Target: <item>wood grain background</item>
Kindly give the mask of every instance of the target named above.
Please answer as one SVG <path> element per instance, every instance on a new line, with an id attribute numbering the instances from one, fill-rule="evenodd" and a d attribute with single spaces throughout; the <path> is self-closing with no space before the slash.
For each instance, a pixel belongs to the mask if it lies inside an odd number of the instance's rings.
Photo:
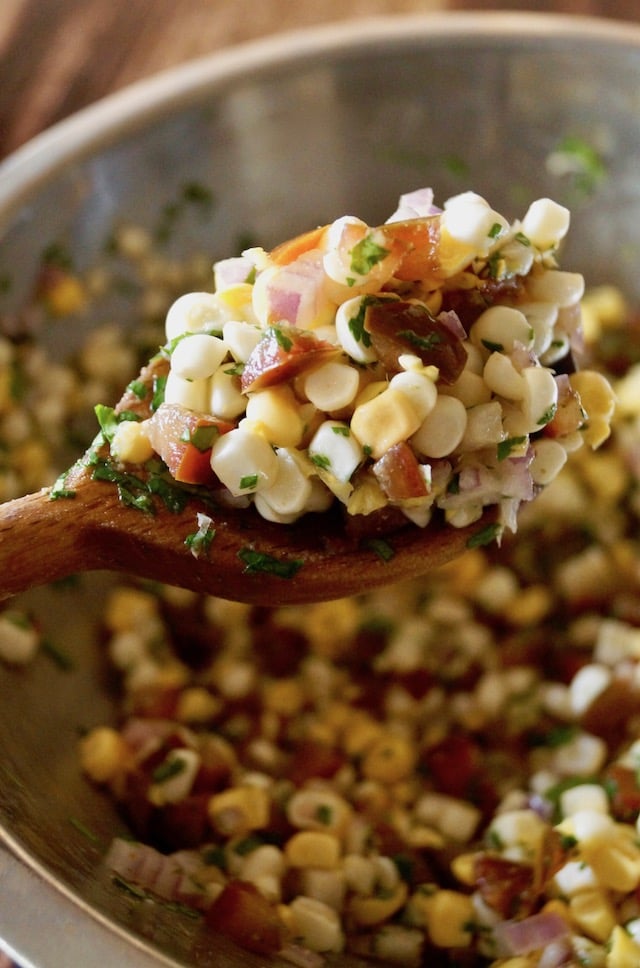
<path id="1" fill-rule="evenodd" d="M 527 0 L 516 4 L 507 0 L 0 0 L 0 158 L 36 133 L 65 116 L 128 83 L 185 60 L 278 31 L 370 15 L 469 9 L 546 11 L 640 20 L 639 0 Z"/>

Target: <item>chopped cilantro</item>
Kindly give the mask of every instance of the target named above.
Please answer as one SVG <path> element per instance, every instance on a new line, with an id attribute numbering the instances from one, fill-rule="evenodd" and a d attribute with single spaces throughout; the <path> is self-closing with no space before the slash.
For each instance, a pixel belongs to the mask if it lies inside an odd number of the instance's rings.
<path id="1" fill-rule="evenodd" d="M 312 463 L 321 469 L 328 471 L 331 467 L 331 460 L 327 455 L 323 454 L 311 454 L 310 457 Z"/>
<path id="2" fill-rule="evenodd" d="M 350 267 L 353 272 L 360 276 L 365 276 L 373 267 L 384 259 L 389 254 L 389 250 L 375 242 L 371 233 L 366 236 L 351 249 L 351 262 Z"/>
<path id="3" fill-rule="evenodd" d="M 68 499 L 73 499 L 76 495 L 75 490 L 66 486 L 66 482 L 69 474 L 68 470 L 61 473 L 52 486 L 49 495 L 49 500 Z"/>
<path id="4" fill-rule="evenodd" d="M 242 857 L 246 856 L 251 853 L 263 844 L 263 841 L 258 837 L 254 835 L 248 835 L 236 843 L 233 848 L 235 854 Z"/>
<path id="5" fill-rule="evenodd" d="M 348 324 L 348 328 L 355 341 L 362 344 L 366 348 L 370 347 L 371 343 L 371 339 L 370 335 L 365 328 L 365 322 L 366 312 L 369 306 L 376 304 L 381 301 L 375 297 L 366 296 L 361 300 L 357 314 L 349 318 Z"/>
<path id="6" fill-rule="evenodd" d="M 287 579 L 293 578 L 303 565 L 303 561 L 294 559 L 282 560 L 271 555 L 262 553 L 248 547 L 240 549 L 237 556 L 245 563 L 244 574 L 255 574 L 264 573 Z"/>
<path id="7" fill-rule="evenodd" d="M 331 429 L 333 433 L 339 436 L 350 437 L 351 432 L 349 426 L 341 424 L 335 424 L 337 425 L 332 425 Z"/>
<path id="8" fill-rule="evenodd" d="M 216 440 L 220 435 L 219 429 L 215 424 L 199 426 L 192 430 L 186 428 L 180 439 L 195 446 L 201 452 L 205 452 L 211 449 Z"/>
<path id="9" fill-rule="evenodd" d="M 111 407 L 101 404 L 95 406 L 95 413 L 102 432 L 106 441 L 111 442 L 118 426 L 121 422 L 130 421 L 139 421 L 139 416 L 131 411 L 123 411 L 118 413 Z"/>
<path id="10" fill-rule="evenodd" d="M 132 380 L 126 388 L 140 400 L 144 400 L 149 390 L 143 380 Z"/>
<path id="11" fill-rule="evenodd" d="M 497 446 L 497 452 L 498 460 L 502 461 L 506 459 L 511 455 L 513 451 L 521 447 L 527 440 L 527 436 L 516 436 L 499 442 Z"/>
<path id="12" fill-rule="evenodd" d="M 81 821 L 74 817 L 69 817 L 69 823 L 91 843 L 97 845 L 101 844 L 100 838 Z"/>
<path id="13" fill-rule="evenodd" d="M 161 783 L 181 774 L 185 770 L 186 766 L 185 761 L 177 756 L 170 759 L 167 759 L 156 768 L 152 774 L 152 780 L 156 783 Z"/>
<path id="14" fill-rule="evenodd" d="M 545 411 L 537 422 L 537 426 L 544 426 L 554 419 L 557 408 L 556 404 L 553 404 Z"/>
<path id="15" fill-rule="evenodd" d="M 502 344 L 483 339 L 482 338 L 481 342 L 484 347 L 491 352 L 501 352 L 504 350 L 504 346 Z"/>
<path id="16" fill-rule="evenodd" d="M 500 536 L 502 532 L 502 526 L 498 523 L 493 523 L 483 528 L 471 536 L 467 541 L 467 548 L 472 549 L 482 547 L 489 544 Z"/>
<path id="17" fill-rule="evenodd" d="M 41 651 L 51 659 L 58 668 L 64 671 L 69 671 L 73 669 L 74 665 L 73 661 L 69 655 L 48 639 L 44 639 L 41 644 Z"/>
<path id="18" fill-rule="evenodd" d="M 515 240 L 525 247 L 531 247 L 531 242 L 528 236 L 526 236 L 523 232 L 519 231 L 514 236 Z"/>
<path id="19" fill-rule="evenodd" d="M 154 375 L 152 389 L 153 393 L 151 403 L 151 409 L 154 413 L 164 401 L 166 384 L 167 380 L 167 375 Z"/>
<path id="20" fill-rule="evenodd" d="M 319 804 L 315 812 L 315 815 L 318 822 L 327 826 L 332 823 L 333 816 L 333 812 L 330 806 L 326 804 Z"/>
<path id="21" fill-rule="evenodd" d="M 443 342 L 442 334 L 435 332 L 430 333 L 426 336 L 421 336 L 412 329 L 402 330 L 397 332 L 397 336 L 403 338 L 412 345 L 424 351 L 429 351 L 433 349 Z"/>
<path id="22" fill-rule="evenodd" d="M 547 159 L 547 167 L 552 174 L 559 176 L 567 176 L 573 180 L 575 186 L 581 194 L 590 195 L 596 190 L 607 174 L 606 166 L 598 150 L 584 139 L 573 135 L 567 135 L 559 143 Z"/>
<path id="23" fill-rule="evenodd" d="M 371 549 L 383 562 L 389 562 L 395 555 L 395 551 L 391 545 L 386 540 L 378 538 L 372 538 L 367 541 L 367 547 Z"/>
<path id="24" fill-rule="evenodd" d="M 495 239 L 498 238 L 502 231 L 502 227 L 499 222 L 495 222 L 491 227 L 488 233 L 488 237 L 491 239 Z"/>
<path id="25" fill-rule="evenodd" d="M 213 526 L 212 519 L 205 515 L 198 512 L 197 519 L 199 527 L 197 531 L 187 536 L 185 540 L 185 544 L 191 551 L 193 555 L 197 558 L 204 554 L 208 554 L 211 544 L 215 536 L 216 532 Z"/>
<path id="26" fill-rule="evenodd" d="M 266 337 L 273 336 L 278 344 L 285 352 L 289 352 L 292 348 L 293 344 L 292 340 L 284 333 L 282 329 L 276 326 L 272 326 L 267 330 Z"/>
<path id="27" fill-rule="evenodd" d="M 248 490 L 253 489 L 257 486 L 258 482 L 258 474 L 244 476 L 240 479 L 239 486 L 241 490 Z"/>

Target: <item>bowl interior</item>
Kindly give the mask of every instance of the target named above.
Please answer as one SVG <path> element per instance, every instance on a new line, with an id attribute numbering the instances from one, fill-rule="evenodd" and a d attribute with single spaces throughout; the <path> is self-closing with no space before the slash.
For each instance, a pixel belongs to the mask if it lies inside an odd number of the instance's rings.
<path id="1" fill-rule="evenodd" d="M 200 251 L 214 259 L 236 251 L 244 238 L 266 245 L 350 211 L 375 224 L 393 211 L 399 193 L 431 184 L 438 200 L 472 188 L 511 218 L 523 214 L 530 201 L 546 194 L 572 207 L 573 224 L 562 266 L 584 272 L 590 286 L 606 282 L 622 287 L 632 300 L 640 298 L 640 281 L 636 267 L 640 244 L 640 33 L 588 22 L 486 17 L 395 21 L 392 25 L 364 24 L 312 39 L 300 34 L 275 48 L 264 45 L 237 53 L 225 62 L 205 61 L 172 83 L 143 85 L 113 102 L 100 135 L 67 139 L 80 129 L 62 125 L 51 141 L 33 149 L 40 165 L 48 144 L 64 154 L 32 179 L 27 156 L 19 204 L 8 198 L 0 206 L 2 311 L 15 312 L 28 298 L 44 248 L 63 244 L 80 268 L 100 263 L 108 237 L 122 218 L 152 228 L 189 183 L 205 186 L 214 204 L 177 220 L 167 247 L 181 253 Z M 44 588 L 26 597 L 52 638 L 72 657 L 72 669 L 60 669 L 42 654 L 28 669 L 0 668 L 0 837 L 34 872 L 26 913 L 18 894 L 0 905 L 0 936 L 30 963 L 63 968 L 79 950 L 86 968 L 104 961 L 116 936 L 130 946 L 129 964 L 259 965 L 261 960 L 201 934 L 191 921 L 163 908 L 141 905 L 114 888 L 100 861 L 106 845 L 123 825 L 108 802 L 82 779 L 75 757 L 79 732 L 114 718 L 117 709 L 94 638 L 108 576 L 96 574 L 64 588 Z M 39 334 L 50 353 L 61 360 L 74 351 L 90 325 L 127 310 L 112 294 L 71 332 L 52 324 Z M 51 914 L 54 893 L 65 897 L 91 944 L 69 932 L 51 944 L 61 924 Z M 344 968 L 359 962 L 341 957 Z M 91 129 L 97 114 L 84 117 Z"/>

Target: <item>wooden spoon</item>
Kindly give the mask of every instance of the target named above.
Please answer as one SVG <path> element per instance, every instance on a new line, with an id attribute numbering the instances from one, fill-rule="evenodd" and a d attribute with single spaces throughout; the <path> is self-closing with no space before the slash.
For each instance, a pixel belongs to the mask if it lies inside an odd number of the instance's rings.
<path id="1" fill-rule="evenodd" d="M 124 502 L 117 482 L 107 479 L 115 465 L 111 460 L 108 445 L 90 448 L 57 485 L 0 505 L 0 599 L 81 572 L 104 569 L 132 574 L 233 600 L 259 604 L 293 604 L 337 598 L 429 572 L 461 554 L 470 542 L 491 534 L 492 514 L 464 530 L 433 523 L 423 530 L 411 524 L 388 535 L 363 537 L 350 534 L 339 511 L 308 515 L 292 525 L 273 524 L 263 519 L 253 508 L 238 509 L 212 505 L 195 490 L 176 489 L 167 477 L 150 481 L 153 496 L 140 478 L 132 478 L 134 492 L 144 497 L 145 511 Z M 208 537 L 196 557 L 187 539 L 199 531 L 198 513 L 206 515 Z M 141 406 L 139 398 L 127 390 L 115 410 L 135 410 Z M 150 386 L 161 362 L 150 363 L 136 380 Z M 180 499 L 178 506 L 162 499 L 163 486 Z"/>

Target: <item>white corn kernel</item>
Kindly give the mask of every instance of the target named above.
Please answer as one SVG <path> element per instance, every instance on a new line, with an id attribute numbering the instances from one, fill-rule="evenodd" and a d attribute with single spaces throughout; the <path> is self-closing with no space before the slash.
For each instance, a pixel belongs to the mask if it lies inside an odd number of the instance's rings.
<path id="1" fill-rule="evenodd" d="M 482 313 L 472 326 L 470 333 L 470 340 L 478 347 L 484 347 L 490 351 L 497 351 L 507 353 L 512 353 L 516 342 L 528 348 L 533 345 L 534 333 L 532 326 L 522 312 L 515 308 L 504 306 L 493 306 Z"/>
<path id="2" fill-rule="evenodd" d="M 584 732 L 580 732 L 568 742 L 559 747 L 555 752 L 552 759 L 552 767 L 560 774 L 570 776 L 588 775 L 597 773 L 603 766 L 607 756 L 607 747 L 605 742 L 599 737 Z"/>
<path id="3" fill-rule="evenodd" d="M 441 217 L 441 233 L 448 235 L 454 240 L 471 249 L 475 254 L 486 255 L 496 243 L 497 239 L 507 231 L 509 227 L 505 218 L 491 208 L 484 198 L 473 192 L 468 191 L 452 197 L 445 202 L 444 211 Z"/>
<path id="4" fill-rule="evenodd" d="M 598 882 L 592 868 L 582 860 L 572 860 L 565 863 L 555 874 L 553 880 L 560 894 L 569 898 L 577 894 L 597 888 Z"/>
<path id="5" fill-rule="evenodd" d="M 273 486 L 277 478 L 279 466 L 275 452 L 263 436 L 240 428 L 236 428 L 218 438 L 212 449 L 211 464 L 213 470 L 222 482 L 234 496 L 252 493 Z"/>
<path id="6" fill-rule="evenodd" d="M 541 198 L 531 204 L 521 223 L 521 230 L 533 244 L 541 250 L 545 250 L 556 246 L 564 238 L 568 231 L 570 223 L 570 211 L 549 198 Z"/>
<path id="7" fill-rule="evenodd" d="M 320 410 L 329 413 L 342 409 L 352 403 L 358 392 L 360 382 L 358 372 L 355 368 L 347 364 L 334 361 L 330 361 L 310 372 L 303 381 L 303 391 L 310 402 Z"/>
<path id="8" fill-rule="evenodd" d="M 263 337 L 265 333 L 260 328 L 232 319 L 224 323 L 222 331 L 222 337 L 234 360 L 243 363 L 247 361 L 251 353 Z"/>
<path id="9" fill-rule="evenodd" d="M 308 453 L 311 460 L 319 469 L 327 472 L 341 482 L 347 482 L 364 458 L 364 454 L 361 444 L 355 435 L 355 429 L 342 422 L 329 420 L 322 423 L 315 433 L 308 447 Z"/>
<path id="10" fill-rule="evenodd" d="M 492 401 L 487 403 L 483 403 L 471 408 L 467 412 L 467 422 L 464 434 L 459 448 L 465 452 L 482 449 L 501 442 L 505 437 L 502 420 L 502 407 L 499 401 Z"/>
<path id="11" fill-rule="evenodd" d="M 579 302 L 584 293 L 584 279 L 582 275 L 560 270 L 550 269 L 538 274 L 532 274 L 527 280 L 527 291 L 531 299 L 542 302 L 552 303 L 561 308 L 568 308 Z"/>
<path id="12" fill-rule="evenodd" d="M 533 810 L 527 809 L 509 811 L 498 815 L 492 819 L 489 830 L 489 837 L 507 848 L 518 848 L 522 853 L 522 859 L 527 860 L 535 858 L 540 847 L 545 830 L 545 823 Z"/>
<path id="13" fill-rule="evenodd" d="M 390 388 L 397 390 L 405 394 L 411 402 L 420 421 L 424 420 L 433 409 L 438 398 L 438 394 L 435 382 L 427 374 L 414 370 L 406 370 L 394 375 L 390 381 Z"/>
<path id="14" fill-rule="evenodd" d="M 204 379 L 198 380 L 185 380 L 171 369 L 166 379 L 164 399 L 167 404 L 178 404 L 188 409 L 200 412 L 206 412 L 208 404 L 209 392 L 208 381 Z"/>
<path id="15" fill-rule="evenodd" d="M 492 397 L 491 389 L 486 383 L 482 375 L 469 369 L 465 368 L 455 382 L 450 385 L 444 385 L 439 388 L 439 395 L 448 395 L 460 400 L 467 409 L 480 404 L 490 402 Z"/>
<path id="16" fill-rule="evenodd" d="M 177 298 L 168 310 L 165 323 L 165 329 L 166 337 L 169 342 L 186 333 L 208 332 L 219 332 L 228 316 L 221 306 L 216 294 L 204 292 L 193 292 L 184 294 Z"/>
<path id="17" fill-rule="evenodd" d="M 36 629 L 27 618 L 18 613 L 10 612 L 0 613 L 0 659 L 13 664 L 27 664 L 35 655 L 40 643 L 40 637 Z"/>
<path id="18" fill-rule="evenodd" d="M 524 394 L 524 384 L 522 376 L 515 368 L 510 358 L 501 352 L 492 352 L 484 366 L 483 378 L 494 394 L 512 400 L 521 400 Z"/>
<path id="19" fill-rule="evenodd" d="M 338 913 L 327 905 L 315 899 L 301 895 L 293 899 L 289 906 L 289 910 L 292 918 L 292 927 L 294 935 L 300 938 L 302 943 L 312 951 L 341 953 L 344 946 L 344 937 Z"/>
<path id="20" fill-rule="evenodd" d="M 532 302 L 518 305 L 519 311 L 523 313 L 532 328 L 534 335 L 533 351 L 539 357 L 549 350 L 553 340 L 557 339 L 557 334 L 554 334 L 554 329 L 558 316 L 558 307 L 552 303 Z"/>
<path id="21" fill-rule="evenodd" d="M 241 392 L 237 378 L 222 365 L 216 371 L 211 378 L 209 385 L 209 404 L 208 409 L 210 413 L 224 420 L 232 421 L 245 412 L 247 397 Z"/>
<path id="22" fill-rule="evenodd" d="M 281 516 L 297 516 L 305 510 L 311 497 L 312 491 L 311 479 L 292 449 L 280 447 L 276 449 L 278 468 L 274 483 L 269 487 L 262 490 L 257 496 L 270 507 L 275 514 Z M 256 505 L 262 515 L 261 506 L 257 501 Z"/>
<path id="23" fill-rule="evenodd" d="M 607 815 L 609 811 L 609 804 L 607 795 L 601 784 L 585 783 L 573 786 L 563 791 L 560 797 L 560 807 L 564 817 L 571 816 L 581 810 L 588 810 Z"/>
<path id="24" fill-rule="evenodd" d="M 227 354 L 227 348 L 223 341 L 215 336 L 203 333 L 184 336 L 176 345 L 171 355 L 171 369 L 179 376 L 187 380 L 195 380 L 209 378 L 222 362 Z"/>
<path id="25" fill-rule="evenodd" d="M 578 718 L 584 714 L 595 700 L 611 683 L 613 674 L 610 668 L 602 664 L 590 663 L 581 668 L 574 676 L 569 686 L 569 690 L 572 712 Z"/>
<path id="26" fill-rule="evenodd" d="M 462 401 L 453 396 L 438 394 L 434 407 L 411 438 L 411 443 L 418 453 L 428 458 L 437 459 L 447 456 L 458 448 L 466 430 L 467 420 L 467 411 Z"/>
<path id="27" fill-rule="evenodd" d="M 201 759 L 196 751 L 184 748 L 170 750 L 162 766 L 167 766 L 167 779 L 154 781 L 149 788 L 147 795 L 150 802 L 157 806 L 179 802 L 185 798 L 190 791 L 197 773 L 200 767 Z"/>
<path id="28" fill-rule="evenodd" d="M 343 864 L 343 868 L 348 889 L 362 896 L 370 896 L 374 890 L 376 878 L 376 871 L 375 866 L 372 860 L 359 854 L 349 854 L 344 857 Z"/>
<path id="29" fill-rule="evenodd" d="M 455 842 L 462 843 L 469 841 L 475 832 L 481 819 L 481 814 L 477 807 L 466 801 L 436 792 L 424 794 L 415 804 L 415 815 L 418 820 L 430 826 L 435 826 L 437 830 Z"/>
<path id="30" fill-rule="evenodd" d="M 367 296 L 356 296 L 340 304 L 337 310 L 335 320 L 337 340 L 345 351 L 355 362 L 363 364 L 371 363 L 377 361 L 377 355 L 372 343 L 370 336 L 364 329 L 364 315 L 366 307 Z"/>
<path id="31" fill-rule="evenodd" d="M 326 870 L 314 868 L 306 868 L 301 871 L 301 886 L 303 895 L 321 902 L 337 912 L 341 912 L 344 904 L 346 889 L 346 879 L 343 871 L 338 869 Z"/>
<path id="32" fill-rule="evenodd" d="M 533 366 L 523 369 L 522 374 L 525 389 L 522 404 L 522 411 L 530 433 L 541 430 L 554 416 L 556 411 L 558 398 L 558 387 L 553 375 L 550 371 L 540 366 Z"/>
<path id="33" fill-rule="evenodd" d="M 543 438 L 533 442 L 533 448 L 534 456 L 530 466 L 530 470 L 534 484 L 546 486 L 555 479 L 567 460 L 567 452 L 561 444 L 549 438 Z"/>

